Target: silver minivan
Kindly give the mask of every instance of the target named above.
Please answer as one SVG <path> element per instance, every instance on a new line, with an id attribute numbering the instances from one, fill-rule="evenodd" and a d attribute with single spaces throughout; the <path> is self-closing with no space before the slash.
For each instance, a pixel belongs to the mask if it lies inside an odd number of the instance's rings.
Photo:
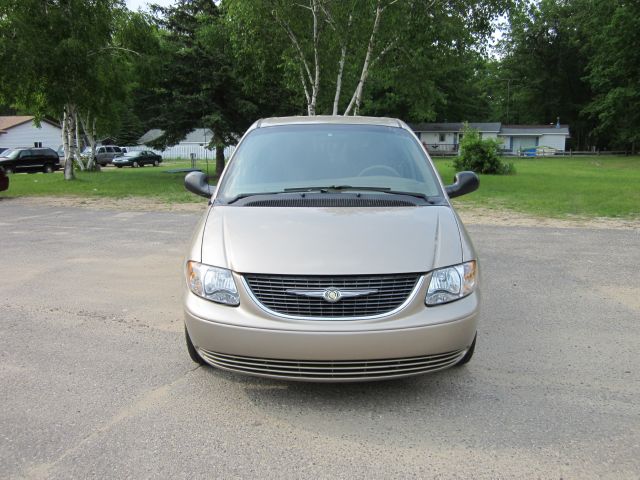
<path id="1" fill-rule="evenodd" d="M 467 363 L 474 353 L 480 299 L 478 262 L 471 240 L 448 199 L 476 190 L 480 182 L 473 172 L 458 173 L 453 184 L 444 187 L 426 151 L 408 126 L 400 120 L 388 118 L 319 116 L 264 119 L 251 126 L 239 143 L 216 187 L 208 183 L 205 174 L 193 171 L 185 179 L 186 189 L 211 200 L 195 231 L 184 266 L 185 282 L 184 302 L 186 345 L 194 362 L 252 375 L 309 381 L 355 381 L 389 379 L 431 372 Z"/>

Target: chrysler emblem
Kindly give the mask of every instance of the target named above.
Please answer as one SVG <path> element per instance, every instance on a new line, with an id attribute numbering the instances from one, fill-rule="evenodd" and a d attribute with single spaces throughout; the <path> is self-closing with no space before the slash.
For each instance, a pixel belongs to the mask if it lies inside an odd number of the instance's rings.
<path id="1" fill-rule="evenodd" d="M 335 303 L 339 301 L 342 297 L 342 295 L 341 291 L 335 288 L 328 288 L 324 290 L 323 295 L 323 299 L 328 302 L 331 303 Z"/>

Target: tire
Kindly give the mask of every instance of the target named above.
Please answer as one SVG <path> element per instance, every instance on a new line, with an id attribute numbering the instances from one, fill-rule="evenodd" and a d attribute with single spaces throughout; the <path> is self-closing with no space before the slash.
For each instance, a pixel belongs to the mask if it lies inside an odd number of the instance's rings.
<path id="1" fill-rule="evenodd" d="M 158 160 L 154 160 L 153 165 L 155 167 L 157 167 L 159 165 L 159 161 Z"/>
<path id="2" fill-rule="evenodd" d="M 471 345 L 464 356 L 455 366 L 458 367 L 462 366 L 466 364 L 470 361 L 473 356 L 476 344 L 477 336 L 477 331 L 473 341 Z"/>
<path id="3" fill-rule="evenodd" d="M 190 338 L 187 330 L 185 325 L 185 338 L 189 355 L 192 360 L 196 363 L 201 365 L 205 365 L 206 363 L 200 356 L 194 346 Z"/>
<path id="4" fill-rule="evenodd" d="M 9 168 L 5 168 L 4 171 L 6 175 L 9 175 L 14 173 L 14 170 L 12 168 L 8 167 Z"/>
<path id="5" fill-rule="evenodd" d="M 133 168 L 137 168 L 141 165 L 137 162 L 139 161 L 134 161 L 132 165 Z"/>
<path id="6" fill-rule="evenodd" d="M 43 169 L 44 173 L 53 173 L 54 171 L 53 165 L 49 164 L 45 164 Z"/>

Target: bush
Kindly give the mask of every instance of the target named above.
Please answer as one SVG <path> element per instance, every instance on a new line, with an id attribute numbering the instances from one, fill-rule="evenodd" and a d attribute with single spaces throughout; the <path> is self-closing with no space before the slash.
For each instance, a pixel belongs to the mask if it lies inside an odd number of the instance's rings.
<path id="1" fill-rule="evenodd" d="M 504 162 L 500 159 L 498 154 L 501 143 L 498 139 L 481 139 L 478 131 L 465 126 L 463 131 L 464 135 L 460 143 L 460 149 L 459 156 L 455 158 L 454 163 L 455 170 L 468 170 L 483 174 L 499 174 L 506 175 L 515 173 L 515 168 L 513 163 Z"/>

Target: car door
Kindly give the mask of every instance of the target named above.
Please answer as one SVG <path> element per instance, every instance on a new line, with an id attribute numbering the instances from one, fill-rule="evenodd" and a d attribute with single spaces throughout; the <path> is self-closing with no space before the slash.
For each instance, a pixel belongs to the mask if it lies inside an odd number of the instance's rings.
<path id="1" fill-rule="evenodd" d="M 30 149 L 26 149 L 21 151 L 18 157 L 15 167 L 15 171 L 28 171 L 34 168 L 34 157 Z"/>

